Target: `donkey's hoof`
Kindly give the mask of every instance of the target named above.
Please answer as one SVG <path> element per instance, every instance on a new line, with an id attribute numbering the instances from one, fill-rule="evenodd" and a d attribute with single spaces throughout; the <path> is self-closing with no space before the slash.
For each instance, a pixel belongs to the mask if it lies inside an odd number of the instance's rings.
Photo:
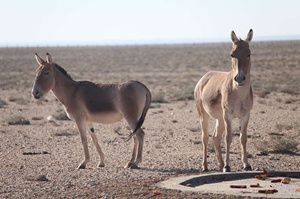
<path id="1" fill-rule="evenodd" d="M 76 168 L 79 169 L 85 169 L 86 167 L 86 165 L 85 164 L 81 164 Z"/>
<path id="2" fill-rule="evenodd" d="M 129 166 L 133 163 L 128 162 L 130 163 L 128 163 L 123 167 L 126 169 L 131 167 Z"/>
<path id="3" fill-rule="evenodd" d="M 203 172 L 208 172 L 209 171 L 208 168 L 204 168 L 203 166 L 202 171 Z"/>
<path id="4" fill-rule="evenodd" d="M 98 168 L 103 167 L 105 167 L 105 163 L 101 162 L 97 165 Z"/>
<path id="5" fill-rule="evenodd" d="M 126 164 L 124 168 L 135 169 L 139 169 L 139 168 L 136 164 L 132 163 L 129 162 L 127 165 Z"/>
<path id="6" fill-rule="evenodd" d="M 133 169 L 139 169 L 139 167 L 135 164 L 133 164 L 128 168 Z"/>
<path id="7" fill-rule="evenodd" d="M 231 170 L 230 166 L 226 165 L 228 166 L 226 166 L 223 168 L 223 172 L 231 172 Z"/>
<path id="8" fill-rule="evenodd" d="M 252 167 L 249 165 L 245 165 L 247 166 L 244 166 L 243 170 L 246 171 L 252 171 Z"/>

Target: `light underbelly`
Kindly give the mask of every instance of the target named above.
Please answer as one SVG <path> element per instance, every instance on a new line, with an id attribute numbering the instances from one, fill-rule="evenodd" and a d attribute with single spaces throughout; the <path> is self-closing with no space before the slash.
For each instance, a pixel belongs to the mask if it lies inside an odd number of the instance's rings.
<path id="1" fill-rule="evenodd" d="M 87 119 L 93 122 L 100 123 L 107 123 L 105 124 L 114 123 L 120 121 L 123 117 L 123 115 L 121 113 L 117 112 L 104 112 L 106 113 L 101 113 L 91 114 L 89 115 L 89 119 Z"/>

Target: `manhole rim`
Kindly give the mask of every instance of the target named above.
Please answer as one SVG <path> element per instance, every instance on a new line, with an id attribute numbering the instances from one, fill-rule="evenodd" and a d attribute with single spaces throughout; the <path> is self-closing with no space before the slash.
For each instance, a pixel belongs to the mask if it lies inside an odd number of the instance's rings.
<path id="1" fill-rule="evenodd" d="M 216 176 L 237 175 L 252 175 L 253 177 L 256 175 L 261 174 L 264 172 L 262 171 L 243 171 L 239 172 L 229 172 L 225 173 L 221 172 L 200 174 L 196 175 L 182 176 L 170 178 L 164 181 L 159 182 L 154 185 L 157 187 L 163 188 L 165 189 L 178 190 L 191 192 L 208 193 L 215 194 L 232 195 L 236 195 L 234 194 L 229 194 L 217 191 L 212 192 L 214 191 L 209 190 L 207 191 L 204 190 L 200 191 L 195 189 L 197 188 L 183 185 L 182 184 L 187 181 L 190 180 L 203 177 L 212 176 L 216 177 Z M 269 171 L 273 178 L 274 177 L 282 177 L 282 175 L 294 178 L 300 178 L 300 170 L 292 171 L 282 171 L 278 170 L 280 171 Z M 238 179 L 236 180 L 245 179 L 249 179 L 252 177 L 247 177 Z"/>

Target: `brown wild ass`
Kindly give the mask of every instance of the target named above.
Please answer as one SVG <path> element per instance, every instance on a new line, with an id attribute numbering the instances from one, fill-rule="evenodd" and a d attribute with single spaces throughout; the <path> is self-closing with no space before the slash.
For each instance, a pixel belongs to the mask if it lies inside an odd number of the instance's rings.
<path id="1" fill-rule="evenodd" d="M 240 137 L 242 156 L 243 168 L 246 170 L 251 170 L 251 166 L 248 162 L 246 147 L 247 137 L 247 128 L 250 114 L 253 104 L 253 96 L 250 78 L 250 73 L 251 63 L 250 58 L 251 52 L 249 48 L 249 44 L 253 36 L 252 28 L 248 34 L 246 40 L 238 39 L 233 30 L 231 33 L 232 47 L 231 56 L 232 68 L 230 72 L 210 71 L 203 76 L 196 85 L 194 92 L 194 96 L 198 113 L 200 117 L 200 122 L 202 129 L 203 155 L 203 160 L 202 167 L 203 171 L 208 171 L 207 160 L 207 148 L 209 135 L 208 132 L 208 123 L 209 117 L 216 119 L 216 124 L 213 139 L 214 147 L 216 152 L 216 156 L 219 162 L 220 168 L 224 172 L 230 172 L 229 155 L 230 145 L 232 141 L 232 127 L 231 123 L 233 118 L 239 118 L 241 132 Z M 225 139 L 226 151 L 225 166 L 222 156 L 220 142 L 225 129 Z"/>
<path id="2" fill-rule="evenodd" d="M 151 96 L 150 92 L 145 85 L 136 81 L 130 81 L 120 84 L 97 84 L 87 81 L 76 81 L 71 78 L 63 68 L 53 62 L 51 56 L 47 52 L 47 58 L 45 62 L 39 55 L 35 54 L 36 60 L 39 66 L 37 70 L 35 81 L 32 90 L 32 94 L 37 100 L 51 90 L 57 98 L 64 106 L 65 110 L 69 117 L 75 121 L 79 130 L 85 157 L 78 167 L 78 169 L 84 169 L 90 158 L 88 149 L 87 138 L 87 132 L 88 130 L 93 142 L 100 157 L 100 161 L 97 167 L 105 167 L 104 155 L 98 142 L 92 123 L 113 123 L 125 118 L 133 132 L 131 133 L 129 138 L 134 137 L 134 145 L 131 160 L 126 164 L 125 168 L 137 168 L 142 159 L 142 154 L 144 138 L 144 132 L 141 128 L 150 105 L 151 101 Z"/>

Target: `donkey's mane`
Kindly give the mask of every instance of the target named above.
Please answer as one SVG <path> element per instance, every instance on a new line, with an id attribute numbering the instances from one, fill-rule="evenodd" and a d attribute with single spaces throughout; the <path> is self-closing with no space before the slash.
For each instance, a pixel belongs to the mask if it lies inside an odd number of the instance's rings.
<path id="1" fill-rule="evenodd" d="M 68 78 L 72 80 L 73 80 L 71 76 L 68 74 L 66 70 L 57 64 L 54 64 L 55 67 L 64 75 Z"/>

